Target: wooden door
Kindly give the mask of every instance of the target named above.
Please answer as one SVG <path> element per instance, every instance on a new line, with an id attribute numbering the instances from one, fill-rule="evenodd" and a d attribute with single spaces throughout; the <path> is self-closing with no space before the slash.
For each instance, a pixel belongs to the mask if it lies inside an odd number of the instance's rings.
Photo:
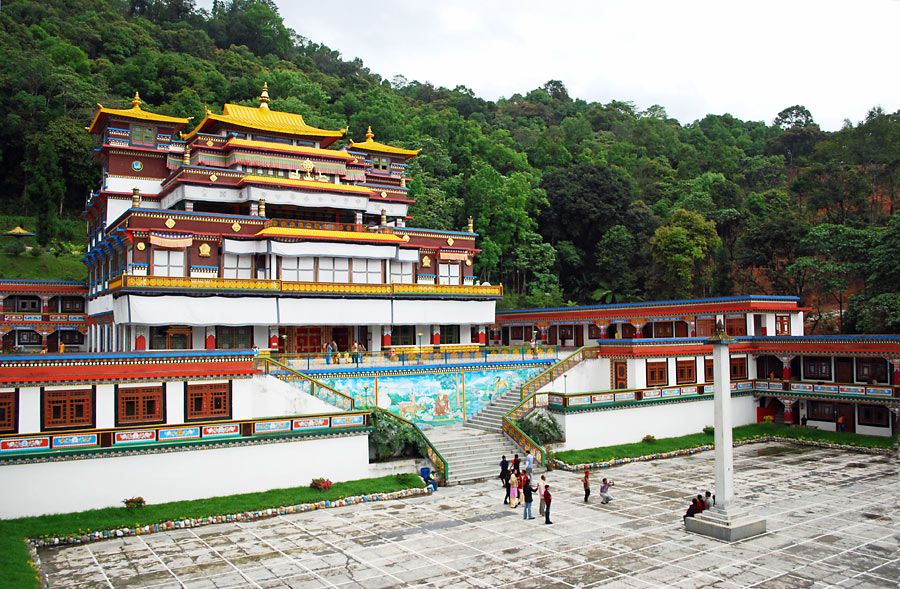
<path id="1" fill-rule="evenodd" d="M 835 381 L 839 383 L 854 383 L 853 366 L 853 358 L 835 358 Z"/>
<path id="2" fill-rule="evenodd" d="M 843 416 L 843 431 L 850 432 L 855 432 L 855 405 L 844 403 L 836 403 L 835 408 L 836 416 Z"/>
<path id="3" fill-rule="evenodd" d="M 321 353 L 323 344 L 321 327 L 298 327 L 295 331 L 296 334 L 295 339 L 296 345 L 295 349 L 297 353 Z"/>
<path id="4" fill-rule="evenodd" d="M 575 347 L 578 348 L 584 346 L 584 325 L 577 324 L 573 326 L 574 331 L 575 343 Z"/>
<path id="5" fill-rule="evenodd" d="M 614 386 L 615 389 L 628 389 L 627 370 L 627 362 L 623 361 L 615 361 L 613 364 Z"/>

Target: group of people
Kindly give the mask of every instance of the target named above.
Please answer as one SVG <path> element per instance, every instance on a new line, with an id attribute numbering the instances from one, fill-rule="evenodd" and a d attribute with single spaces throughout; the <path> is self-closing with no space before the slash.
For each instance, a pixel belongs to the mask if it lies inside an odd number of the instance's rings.
<path id="1" fill-rule="evenodd" d="M 602 499 L 601 503 L 606 504 L 613 500 L 613 498 L 610 493 L 610 487 L 614 486 L 615 483 L 610 479 L 604 477 L 601 482 L 600 490 L 599 494 Z M 591 493 L 590 482 L 590 470 L 585 470 L 582 481 L 584 489 L 584 501 L 586 504 L 589 500 L 589 497 Z"/>
<path id="2" fill-rule="evenodd" d="M 685 522 L 688 517 L 692 517 L 710 508 L 715 505 L 715 496 L 707 489 L 704 494 L 699 494 L 692 499 L 684 518 Z"/>
<path id="3" fill-rule="evenodd" d="M 508 504 L 512 508 L 516 508 L 521 503 L 523 507 L 523 520 L 534 520 L 532 509 L 535 493 L 537 493 L 539 501 L 539 515 L 545 516 L 545 524 L 552 524 L 550 517 L 550 509 L 552 501 L 552 495 L 545 475 L 541 475 L 540 479 L 533 485 L 533 473 L 534 457 L 527 450 L 524 462 L 520 461 L 519 455 L 515 454 L 511 462 L 503 455 L 500 464 L 500 473 L 499 477 L 504 487 L 504 504 Z"/>
<path id="4" fill-rule="evenodd" d="M 363 354 L 367 351 L 365 345 L 358 341 L 354 340 L 350 347 L 349 352 L 345 353 L 344 357 L 345 361 L 349 363 L 352 355 L 352 362 L 359 365 L 363 358 Z M 336 365 L 341 363 L 341 353 L 338 344 L 333 339 L 330 343 L 325 342 L 322 349 L 325 357 L 326 364 L 332 364 L 332 356 L 334 356 Z"/>

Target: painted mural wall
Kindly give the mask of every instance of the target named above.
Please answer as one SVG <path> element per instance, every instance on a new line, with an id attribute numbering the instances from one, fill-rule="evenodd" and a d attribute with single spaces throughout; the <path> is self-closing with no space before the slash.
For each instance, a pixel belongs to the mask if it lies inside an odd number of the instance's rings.
<path id="1" fill-rule="evenodd" d="M 423 372 L 381 376 L 317 376 L 318 380 L 355 398 L 357 405 L 376 405 L 418 424 L 436 426 L 457 424 L 479 412 L 495 398 L 510 390 L 514 390 L 546 368 L 545 366 L 530 366 L 519 368 L 486 369 L 466 371 Z"/>

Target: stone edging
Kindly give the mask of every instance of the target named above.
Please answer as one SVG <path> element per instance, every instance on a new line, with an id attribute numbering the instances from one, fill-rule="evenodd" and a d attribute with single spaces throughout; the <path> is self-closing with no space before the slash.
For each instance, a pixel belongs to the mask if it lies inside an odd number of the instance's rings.
<path id="1" fill-rule="evenodd" d="M 647 455 L 631 458 L 622 458 L 599 462 L 570 465 L 557 459 L 552 460 L 554 468 L 572 472 L 594 469 L 603 469 L 624 464 L 670 458 L 694 454 L 714 449 L 714 444 L 707 444 L 691 448 L 675 450 L 668 452 Z M 877 455 L 892 455 L 898 448 L 874 448 L 837 444 L 812 440 L 808 440 L 775 436 L 763 436 L 732 443 L 735 447 L 749 444 L 771 442 L 789 443 L 824 448 L 846 450 L 861 453 Z"/>
<path id="2" fill-rule="evenodd" d="M 369 495 L 352 496 L 341 499 L 299 504 L 231 514 L 179 520 L 169 520 L 165 522 L 131 528 L 122 528 L 88 532 L 77 535 L 27 539 L 30 548 L 38 548 L 50 546 L 65 546 L 85 544 L 109 539 L 145 535 L 179 529 L 185 529 L 223 523 L 246 522 L 278 516 L 365 503 L 407 498 L 433 494 L 429 487 L 411 488 L 389 493 L 377 493 Z"/>

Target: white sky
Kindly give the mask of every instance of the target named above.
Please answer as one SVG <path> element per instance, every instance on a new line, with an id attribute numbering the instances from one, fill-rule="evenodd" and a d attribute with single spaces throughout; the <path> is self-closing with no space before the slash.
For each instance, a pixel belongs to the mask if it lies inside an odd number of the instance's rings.
<path id="1" fill-rule="evenodd" d="M 292 0 L 276 0 L 286 23 L 298 33 L 341 52 L 345 59 L 360 57 L 371 70 L 389 79 L 396 75 L 451 88 L 463 84 L 485 99 L 522 94 L 553 78 L 563 81 L 572 97 L 604 103 L 614 99 L 634 102 L 639 109 L 658 103 L 684 124 L 708 114 L 730 113 L 742 119 L 771 121 L 781 109 L 798 103 L 806 106 L 823 129 L 836 131 L 847 117 L 856 124 L 874 104 L 892 112 L 900 109 L 900 76 L 898 42 L 900 27 L 900 0 L 740 0 L 695 1 L 689 0 L 508 1 L 346 0 L 337 4 Z"/>

